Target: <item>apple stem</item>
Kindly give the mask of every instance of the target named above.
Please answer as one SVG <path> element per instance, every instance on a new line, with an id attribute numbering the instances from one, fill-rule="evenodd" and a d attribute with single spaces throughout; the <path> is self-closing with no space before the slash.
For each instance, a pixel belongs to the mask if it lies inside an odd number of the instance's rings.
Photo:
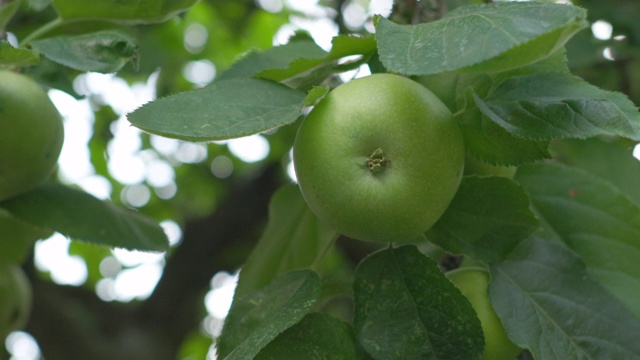
<path id="1" fill-rule="evenodd" d="M 391 161 L 386 159 L 383 152 L 381 148 L 377 148 L 369 157 L 367 161 L 367 165 L 370 171 L 374 173 L 382 171 L 385 165 Z"/>

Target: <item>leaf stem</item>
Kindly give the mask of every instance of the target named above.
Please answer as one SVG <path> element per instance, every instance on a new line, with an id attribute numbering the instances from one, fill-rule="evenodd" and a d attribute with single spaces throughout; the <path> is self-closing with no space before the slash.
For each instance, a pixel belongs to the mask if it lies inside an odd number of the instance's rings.
<path id="1" fill-rule="evenodd" d="M 50 31 L 64 24 L 64 19 L 59 17 L 43 25 L 32 32 L 23 39 L 20 46 L 24 46 L 33 40 L 38 38 Z"/>

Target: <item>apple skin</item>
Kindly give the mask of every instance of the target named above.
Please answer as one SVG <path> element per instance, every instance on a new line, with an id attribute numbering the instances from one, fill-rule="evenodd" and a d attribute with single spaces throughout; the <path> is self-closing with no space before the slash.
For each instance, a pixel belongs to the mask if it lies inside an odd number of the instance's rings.
<path id="1" fill-rule="evenodd" d="M 13 263 L 5 262 L 0 262 L 0 339 L 4 339 L 10 332 L 22 329 L 26 324 L 31 310 L 32 302 L 32 290 L 28 279 L 21 268 Z"/>
<path id="2" fill-rule="evenodd" d="M 0 201 L 27 192 L 48 178 L 55 169 L 60 152 L 63 144 L 64 132 L 61 116 L 41 86 L 27 76 L 4 70 L 0 70 Z"/>
<path id="3" fill-rule="evenodd" d="M 481 323 L 485 340 L 485 347 L 483 360 L 514 360 L 522 351 L 519 347 L 511 342 L 506 333 L 501 321 L 490 302 L 488 295 L 489 273 L 485 269 L 477 267 L 466 267 L 447 272 L 447 276 L 469 301 L 474 309 Z"/>
<path id="4" fill-rule="evenodd" d="M 390 74 L 375 74 L 338 86 L 320 101 L 302 122 L 294 142 L 293 157 L 296 174 L 302 194 L 310 208 L 321 220 L 333 226 L 342 234 L 356 239 L 379 242 L 414 242 L 441 217 L 458 189 L 464 168 L 464 144 L 459 126 L 446 106 L 424 86 L 402 76 Z"/>
<path id="5" fill-rule="evenodd" d="M 0 262 L 4 261 L 11 262 L 18 264 L 24 262 L 33 247 L 36 240 L 47 238 L 53 234 L 53 231 L 49 229 L 44 229 L 20 220 L 14 217 L 6 210 L 0 208 Z"/>

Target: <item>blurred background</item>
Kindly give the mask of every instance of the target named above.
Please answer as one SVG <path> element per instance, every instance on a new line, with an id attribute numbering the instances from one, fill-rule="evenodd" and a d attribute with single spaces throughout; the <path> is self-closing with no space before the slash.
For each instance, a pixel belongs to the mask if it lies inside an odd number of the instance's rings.
<path id="1" fill-rule="evenodd" d="M 372 15 L 391 16 L 392 0 L 203 0 L 182 16 L 164 23 L 126 28 L 140 43 L 139 67 L 128 65 L 117 74 L 79 73 L 49 62 L 39 65 L 33 75 L 57 88 L 48 93 L 64 117 L 65 141 L 57 174 L 59 182 L 78 187 L 99 198 L 139 210 L 160 222 L 170 239 L 171 251 L 160 254 L 111 249 L 73 241 L 59 234 L 38 242 L 26 268 L 34 288 L 34 308 L 26 331 L 14 332 L 6 339 L 0 357 L 23 360 L 40 359 L 43 353 L 50 359 L 163 359 L 182 359 L 216 359 L 213 341 L 219 333 L 232 299 L 236 273 L 266 224 L 268 198 L 282 184 L 295 181 L 290 148 L 297 127 L 289 125 L 271 133 L 212 143 L 190 143 L 142 133 L 127 122 L 126 113 L 155 98 L 207 85 L 247 51 L 284 44 L 295 31 L 306 30 L 323 49 L 329 50 L 332 37 L 340 33 L 373 33 Z M 572 2 L 588 8 L 592 31 L 583 31 L 567 46 L 570 67 L 574 73 L 602 88 L 624 92 L 636 104 L 640 103 L 640 4 L 635 0 L 596 1 L 586 0 Z M 7 27 L 9 40 L 15 42 L 55 16 L 47 0 L 29 0 Z M 366 251 L 367 244 L 340 243 L 344 268 L 351 268 Z M 342 81 L 371 73 L 367 67 L 339 75 Z M 476 1 L 450 0 L 442 2 L 449 8 Z M 80 31 L 104 24 L 78 24 Z M 635 147 L 635 155 L 640 158 L 640 148 Z"/>

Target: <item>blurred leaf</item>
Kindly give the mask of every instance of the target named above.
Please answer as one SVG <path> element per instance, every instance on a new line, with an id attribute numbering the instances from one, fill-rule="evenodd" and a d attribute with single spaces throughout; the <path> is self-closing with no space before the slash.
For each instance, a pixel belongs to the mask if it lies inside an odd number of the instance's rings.
<path id="1" fill-rule="evenodd" d="M 307 94 L 304 105 L 307 106 L 312 106 L 314 105 L 321 100 L 324 96 L 328 94 L 330 90 L 330 87 L 326 86 L 314 86 Z"/>
<path id="2" fill-rule="evenodd" d="M 418 251 L 415 246 L 409 245 L 397 248 L 389 248 L 375 253 L 364 259 L 356 269 L 354 284 L 354 328 L 358 339 L 365 350 L 376 359 L 443 359 L 462 360 L 481 359 L 483 351 L 483 336 L 479 320 L 470 304 L 462 294 L 443 274 L 435 262 Z"/>
<path id="3" fill-rule="evenodd" d="M 163 229 L 154 221 L 134 211 L 118 207 L 110 203 L 99 200 L 84 192 L 56 184 L 44 184 L 31 191 L 20 196 L 3 201 L 0 205 L 17 218 L 29 223 L 54 230 L 72 238 L 106 246 L 147 251 L 165 251 L 168 247 L 168 241 Z"/>
<path id="4" fill-rule="evenodd" d="M 90 71 L 106 73 L 115 72 L 122 68 L 129 60 L 137 67 L 138 55 L 138 45 L 135 39 L 123 32 L 115 30 L 106 30 L 87 34 L 47 38 L 40 40 L 35 40 L 30 43 L 32 47 L 50 59 L 61 64 L 80 71 Z"/>
<path id="5" fill-rule="evenodd" d="M 9 0 L 11 1 L 0 2 L 0 34 L 4 31 L 6 25 L 11 19 L 21 4 L 22 0 Z"/>
<path id="6" fill-rule="evenodd" d="M 483 113 L 510 133 L 522 138 L 532 140 L 550 140 L 560 138 L 585 138 L 600 135 L 621 136 L 640 141 L 640 114 L 634 104 L 622 94 L 606 91 L 589 84 L 577 77 L 569 74 L 554 72 L 539 72 L 530 75 L 510 78 L 501 83 L 488 97 L 482 100 L 476 96 L 475 102 Z"/>
<path id="7" fill-rule="evenodd" d="M 450 252 L 469 255 L 473 258 L 491 262 L 502 260 L 523 240 L 536 230 L 538 226 L 538 222 L 529 208 L 529 200 L 523 189 L 512 180 L 499 177 L 464 177 L 456 195 L 444 214 L 438 221 L 427 233 L 427 238 Z"/>
<path id="8" fill-rule="evenodd" d="M 226 360 L 241 359 L 251 359 L 258 354 L 260 350 L 284 331 L 299 322 L 309 311 L 319 297 L 321 288 L 321 281 L 318 275 L 310 270 L 299 270 L 286 273 L 276 278 L 260 291 L 248 294 L 234 300 L 217 344 L 218 356 Z"/>
<path id="9" fill-rule="evenodd" d="M 4 209 L 0 208 L 0 262 L 5 261 L 9 261 L 20 265 L 26 258 L 29 252 L 33 247 L 36 240 L 47 238 L 53 234 L 53 230 L 44 229 L 22 221 L 16 218 Z"/>
<path id="10" fill-rule="evenodd" d="M 520 167 L 515 177 L 529 194 L 536 211 L 549 227 L 574 251 L 579 255 L 586 265 L 589 272 L 608 290 L 620 299 L 640 318 L 640 268 L 637 263 L 640 258 L 640 207 L 631 201 L 609 182 L 578 169 L 555 164 L 537 164 Z"/>
<path id="11" fill-rule="evenodd" d="M 320 313 L 313 313 L 307 315 L 297 324 L 283 332 L 264 348 L 254 359 L 259 360 L 278 360 L 282 359 L 295 360 L 319 360 L 364 359 L 364 353 L 358 346 L 350 325 L 342 321 Z"/>
<path id="12" fill-rule="evenodd" d="M 548 150 L 548 142 L 544 141 L 535 141 L 523 139 L 515 137 L 484 115 L 480 111 L 473 103 L 473 97 L 477 97 L 471 90 L 467 94 L 467 100 L 466 107 L 455 115 L 460 123 L 465 143 L 466 149 L 479 159 L 491 164 L 506 165 L 518 165 L 550 157 Z"/>
<path id="13" fill-rule="evenodd" d="M 185 11 L 196 3 L 199 0 L 148 0 L 126 1 L 96 0 L 53 0 L 53 5 L 60 16 L 66 20 L 102 20 L 123 23 L 133 24 L 163 22 Z"/>
<path id="14" fill-rule="evenodd" d="M 559 160 L 566 164 L 580 168 L 606 180 L 614 185 L 640 207 L 640 164 L 640 160 L 633 156 L 633 146 L 625 142 L 595 138 L 591 139 L 581 140 L 569 139 L 552 143 L 551 149 L 555 159 Z"/>
<path id="15" fill-rule="evenodd" d="M 506 261 L 491 266 L 492 281 L 489 286 L 490 298 L 512 341 L 521 347 L 529 349 L 536 359 L 553 360 L 596 359 L 640 359 L 640 343 L 636 340 L 640 331 L 640 321 L 588 275 L 579 259 L 569 250 L 558 244 L 554 244 L 544 240 L 533 238 L 522 243 Z"/>
<path id="16" fill-rule="evenodd" d="M 0 65 L 14 66 L 18 66 L 22 67 L 35 65 L 39 63 L 40 59 L 38 54 L 36 52 L 23 48 L 14 48 L 11 44 L 4 40 L 0 40 Z"/>
<path id="17" fill-rule="evenodd" d="M 312 38 L 300 34 L 299 36 L 292 38 L 290 42 L 284 45 L 276 46 L 263 51 L 255 51 L 248 54 L 234 64 L 217 78 L 218 81 L 236 78 L 251 77 L 267 69 L 287 69 L 290 63 L 298 59 L 304 58 L 313 59 L 322 59 L 328 54 L 317 45 L 316 45 Z"/>
<path id="18" fill-rule="evenodd" d="M 382 17 L 377 18 L 376 34 L 381 62 L 391 71 L 409 75 L 422 75 L 453 71 L 497 72 L 524 66 L 545 58 L 557 51 L 577 32 L 588 25 L 585 10 L 573 6 L 536 2 L 498 2 L 493 4 L 473 5 L 460 7 L 446 15 L 443 19 L 429 23 L 414 25 L 397 25 Z"/>
<path id="19" fill-rule="evenodd" d="M 207 141 L 234 138 L 250 135 L 292 123 L 301 115 L 305 94 L 301 92 L 269 80 L 249 78 L 240 78 L 214 82 L 205 88 L 189 91 L 158 99 L 143 106 L 128 115 L 128 119 L 134 126 L 151 133 L 168 137 L 192 141 Z"/>
<path id="20" fill-rule="evenodd" d="M 376 49 L 376 42 L 372 36 L 364 37 L 359 37 L 343 35 L 339 35 L 332 39 L 332 47 L 329 53 L 320 58 L 313 57 L 308 54 L 291 62 L 287 68 L 277 68 L 267 69 L 262 71 L 255 76 L 276 81 L 282 81 L 303 73 L 307 72 L 324 63 L 330 63 L 347 56 L 356 55 L 369 55 L 374 53 Z"/>
<path id="21" fill-rule="evenodd" d="M 309 267 L 331 247 L 338 235 L 334 229 L 320 222 L 308 208 L 297 186 L 291 184 L 283 187 L 273 195 L 269 208 L 269 222 L 260 239 L 242 268 L 236 292 L 236 297 L 240 297 L 258 290 L 262 288 L 274 278 L 291 270 Z"/>

